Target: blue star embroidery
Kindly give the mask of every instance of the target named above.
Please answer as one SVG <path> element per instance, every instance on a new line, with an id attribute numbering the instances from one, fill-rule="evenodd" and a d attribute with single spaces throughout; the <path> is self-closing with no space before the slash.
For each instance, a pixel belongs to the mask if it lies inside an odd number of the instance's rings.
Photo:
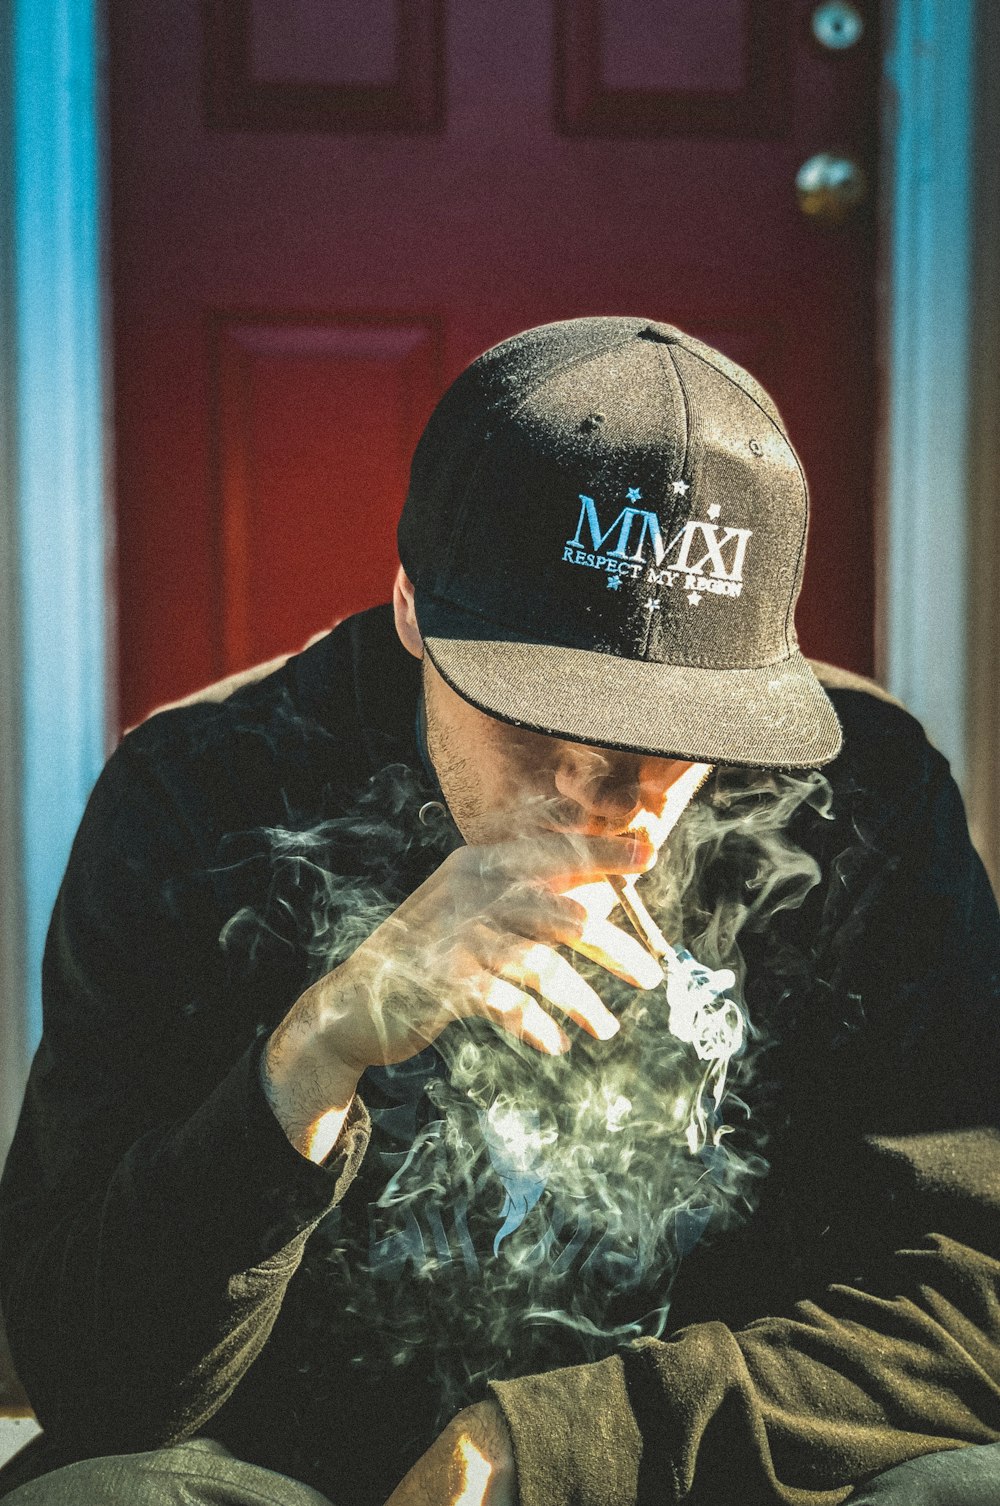
<path id="1" fill-rule="evenodd" d="M 627 494 L 628 500 L 631 502 L 635 502 L 641 499 L 641 491 L 637 488 L 629 488 Z"/>
<path id="2" fill-rule="evenodd" d="M 610 590 L 618 590 L 621 586 L 621 580 L 620 576 L 609 576 L 607 583 L 607 588 Z"/>

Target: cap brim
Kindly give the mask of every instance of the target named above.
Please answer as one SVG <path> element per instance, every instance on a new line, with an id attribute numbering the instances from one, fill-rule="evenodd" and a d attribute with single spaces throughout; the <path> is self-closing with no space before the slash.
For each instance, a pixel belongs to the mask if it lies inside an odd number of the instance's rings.
<path id="1" fill-rule="evenodd" d="M 797 651 L 779 662 L 761 668 L 715 669 L 648 662 L 591 650 L 497 638 L 470 633 L 472 619 L 465 619 L 463 635 L 456 621 L 441 634 L 439 620 L 423 640 L 434 667 L 464 699 L 499 719 L 572 741 L 691 761 L 771 768 L 814 768 L 831 761 L 842 747 L 842 732 L 836 712 L 805 658 Z"/>

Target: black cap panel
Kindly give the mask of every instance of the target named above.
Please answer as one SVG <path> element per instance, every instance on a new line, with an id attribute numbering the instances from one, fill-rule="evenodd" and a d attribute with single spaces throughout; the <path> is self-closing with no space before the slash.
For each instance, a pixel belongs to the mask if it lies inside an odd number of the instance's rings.
<path id="1" fill-rule="evenodd" d="M 633 340 L 630 347 L 579 362 L 543 382 L 483 444 L 477 469 L 471 474 L 447 550 L 423 572 L 426 591 L 525 637 L 637 656 L 646 653 L 649 627 L 644 600 L 632 587 L 643 571 L 642 562 L 682 526 L 689 507 L 683 497 L 670 493 L 670 478 L 679 471 L 686 445 L 685 405 L 676 378 L 666 382 L 656 350 Z"/>
<path id="2" fill-rule="evenodd" d="M 407 500 L 399 523 L 398 544 L 401 561 L 414 581 L 447 546 L 482 446 L 537 385 L 559 370 L 632 341 L 645 320 L 596 317 L 545 325 L 521 333 L 488 350 L 460 374 L 438 401 L 414 453 Z"/>

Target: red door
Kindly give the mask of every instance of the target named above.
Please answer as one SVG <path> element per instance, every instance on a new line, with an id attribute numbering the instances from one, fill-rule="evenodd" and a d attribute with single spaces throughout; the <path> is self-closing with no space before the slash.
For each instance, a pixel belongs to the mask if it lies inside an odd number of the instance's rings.
<path id="1" fill-rule="evenodd" d="M 874 222 L 869 201 L 837 228 L 808 219 L 796 202 L 795 177 L 803 161 L 824 150 L 858 160 L 873 178 L 878 50 L 874 9 L 779 0 L 292 0 L 121 0 L 110 5 L 115 401 L 122 723 L 223 673 L 295 646 L 348 612 L 386 598 L 394 569 L 394 523 L 404 493 L 409 454 L 437 393 L 473 356 L 529 324 L 588 313 L 635 313 L 678 324 L 714 342 L 761 377 L 781 406 L 812 483 L 814 529 L 799 627 L 806 651 L 866 672 L 872 665 L 873 569 L 872 485 Z"/>

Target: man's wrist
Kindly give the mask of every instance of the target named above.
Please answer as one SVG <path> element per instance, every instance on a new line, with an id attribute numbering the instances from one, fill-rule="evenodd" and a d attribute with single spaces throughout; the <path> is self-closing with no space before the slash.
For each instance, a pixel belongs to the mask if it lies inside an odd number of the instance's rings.
<path id="1" fill-rule="evenodd" d="M 461 1438 L 467 1439 L 477 1453 L 490 1466 L 492 1491 L 498 1496 L 501 1485 L 506 1486 L 515 1499 L 516 1472 L 511 1436 L 502 1411 L 498 1403 L 491 1397 L 466 1408 L 455 1416 L 449 1426 Z"/>
<path id="2" fill-rule="evenodd" d="M 260 1060 L 260 1078 L 265 1097 L 290 1142 L 302 1154 L 317 1164 L 325 1159 L 335 1144 L 354 1099 L 360 1073 L 339 1058 L 324 1041 L 317 1025 L 318 1014 L 310 990 L 298 1000 L 270 1037 Z"/>

